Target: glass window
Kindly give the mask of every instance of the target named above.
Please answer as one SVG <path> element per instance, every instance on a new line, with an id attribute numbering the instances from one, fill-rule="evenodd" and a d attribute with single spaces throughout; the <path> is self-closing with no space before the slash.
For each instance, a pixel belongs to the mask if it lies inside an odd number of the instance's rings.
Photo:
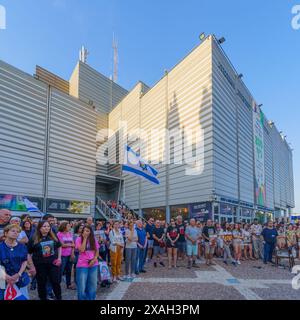
<path id="1" fill-rule="evenodd" d="M 184 220 L 188 220 L 189 216 L 189 214 L 188 207 L 184 205 L 179 205 L 177 206 L 171 206 L 171 218 L 175 218 L 179 215 L 181 215 L 183 219 Z"/>
<path id="2" fill-rule="evenodd" d="M 166 220 L 166 212 L 165 208 L 146 208 L 148 209 L 143 209 L 143 216 L 147 221 L 150 217 L 155 219 L 156 220 Z"/>

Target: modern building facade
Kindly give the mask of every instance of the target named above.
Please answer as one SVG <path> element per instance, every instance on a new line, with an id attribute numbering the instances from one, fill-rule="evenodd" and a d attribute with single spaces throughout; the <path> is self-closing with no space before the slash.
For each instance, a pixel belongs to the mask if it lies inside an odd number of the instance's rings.
<path id="1" fill-rule="evenodd" d="M 2 202 L 15 196 L 26 196 L 33 201 L 39 202 L 42 210 L 68 217 L 94 213 L 96 195 L 106 199 L 122 199 L 131 208 L 140 211 L 145 217 L 149 215 L 168 220 L 173 216 L 181 214 L 186 218 L 194 216 L 200 219 L 211 218 L 222 221 L 248 221 L 257 216 L 263 219 L 288 217 L 294 205 L 294 190 L 292 152 L 283 135 L 277 130 L 276 125 L 265 116 L 227 57 L 217 39 L 212 35 L 207 37 L 192 52 L 169 71 L 151 88 L 139 81 L 130 93 L 83 62 L 78 63 L 69 81 L 64 80 L 38 67 L 34 78 L 0 61 L 0 191 Z M 120 165 L 113 163 L 105 165 L 96 162 L 96 151 L 107 148 L 107 158 L 122 161 L 122 148 L 126 142 L 121 128 L 125 122 L 128 133 L 141 128 L 151 136 L 150 131 L 175 130 L 179 131 L 200 129 L 203 134 L 200 142 L 190 141 L 191 155 L 197 154 L 202 166 L 201 174 L 189 175 L 186 164 L 174 164 L 172 160 L 179 155 L 172 139 L 163 140 L 160 144 L 152 147 L 157 161 L 153 166 L 159 171 L 160 185 L 155 185 L 138 177 L 122 173 Z M 136 138 L 132 143 L 146 160 L 153 162 L 145 145 L 145 138 L 136 132 Z M 109 129 L 109 140 L 105 135 L 101 129 Z M 170 157 L 171 163 L 165 164 L 166 154 Z"/>

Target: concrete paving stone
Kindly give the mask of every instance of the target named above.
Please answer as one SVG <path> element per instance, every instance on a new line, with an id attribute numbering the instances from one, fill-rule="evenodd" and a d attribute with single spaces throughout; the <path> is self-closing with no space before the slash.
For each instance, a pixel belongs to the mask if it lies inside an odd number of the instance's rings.
<path id="1" fill-rule="evenodd" d="M 291 284 L 289 285 L 275 284 L 271 284 L 269 289 L 252 289 L 255 293 L 259 295 L 263 300 L 300 300 L 300 289 L 298 290 L 293 289 Z"/>
<path id="2" fill-rule="evenodd" d="M 152 284 L 144 283 L 141 285 L 137 283 L 133 283 L 128 290 L 124 296 L 122 300 L 246 300 L 238 291 L 233 288 L 215 284 L 194 284 L 190 283 L 184 284 L 185 283 L 175 284 Z"/>

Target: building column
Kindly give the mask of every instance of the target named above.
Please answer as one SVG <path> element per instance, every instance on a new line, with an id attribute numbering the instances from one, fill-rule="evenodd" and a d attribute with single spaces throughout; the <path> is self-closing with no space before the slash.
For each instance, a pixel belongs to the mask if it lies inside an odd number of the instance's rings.
<path id="1" fill-rule="evenodd" d="M 166 222 L 169 223 L 170 223 L 171 216 L 170 207 L 171 206 L 166 206 Z"/>

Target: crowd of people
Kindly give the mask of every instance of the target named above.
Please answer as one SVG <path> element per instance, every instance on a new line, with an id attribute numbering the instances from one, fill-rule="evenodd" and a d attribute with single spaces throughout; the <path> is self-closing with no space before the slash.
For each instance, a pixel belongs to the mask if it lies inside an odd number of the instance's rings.
<path id="1" fill-rule="evenodd" d="M 298 224 L 292 224 L 268 221 L 264 226 L 255 219 L 252 224 L 244 223 L 227 223 L 222 224 L 209 220 L 202 223 L 192 218 L 187 223 L 180 215 L 168 223 L 151 218 L 147 221 L 132 217 L 118 221 L 94 221 L 93 217 L 89 217 L 85 220 L 59 221 L 51 214 L 47 214 L 41 219 L 32 219 L 27 213 L 21 217 L 12 217 L 10 210 L 1 209 L 0 216 L 0 300 L 4 298 L 5 287 L 16 285 L 25 297 L 29 299 L 29 290 L 37 290 L 39 299 L 44 300 L 62 300 L 62 283 L 65 282 L 65 290 L 77 290 L 78 300 L 95 300 L 98 285 L 101 285 L 101 275 L 99 271 L 99 263 L 105 262 L 109 267 L 112 276 L 111 283 L 133 279 L 143 273 L 147 272 L 147 266 L 152 262 L 154 268 L 178 268 L 178 261 L 190 270 L 198 261 L 204 259 L 206 265 L 214 265 L 217 258 L 222 259 L 225 264 L 231 264 L 236 267 L 244 261 L 262 259 L 265 264 L 275 264 L 272 259 L 275 249 L 288 249 L 300 258 L 300 228 Z"/>

